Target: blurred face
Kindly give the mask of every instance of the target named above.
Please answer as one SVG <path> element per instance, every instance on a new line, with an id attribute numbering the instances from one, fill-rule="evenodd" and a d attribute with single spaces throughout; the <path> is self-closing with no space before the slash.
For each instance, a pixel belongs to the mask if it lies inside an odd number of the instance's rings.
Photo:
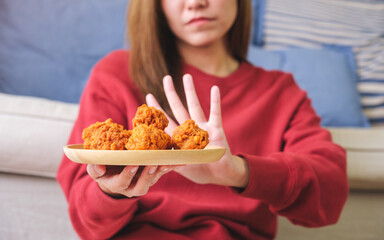
<path id="1" fill-rule="evenodd" d="M 216 43 L 224 40 L 226 34 L 233 24 L 237 15 L 237 0 L 162 0 L 162 7 L 169 26 L 178 39 L 178 43 L 190 45 L 194 47 L 201 47 Z"/>

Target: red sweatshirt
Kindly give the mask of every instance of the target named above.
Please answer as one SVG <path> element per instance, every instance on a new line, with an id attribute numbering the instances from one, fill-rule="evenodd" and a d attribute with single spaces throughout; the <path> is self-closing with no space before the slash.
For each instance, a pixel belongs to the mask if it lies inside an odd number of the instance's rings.
<path id="1" fill-rule="evenodd" d="M 58 180 L 63 189 L 69 204 L 69 212 L 74 228 L 82 239 L 104 239 L 113 237 L 118 239 L 272 239 L 275 235 L 277 227 L 277 215 L 286 216 L 292 223 L 310 227 L 323 226 L 337 222 L 348 193 L 345 150 L 331 142 L 330 133 L 319 126 L 320 119 L 315 113 L 305 92 L 299 89 L 291 75 L 276 71 L 267 71 L 243 62 L 237 71 L 227 77 L 217 77 L 204 73 L 189 65 L 184 65 L 184 72 L 193 75 L 196 90 L 202 107 L 208 118 L 209 112 L 210 88 L 214 85 L 219 86 L 221 93 L 223 126 L 232 154 L 242 156 L 247 160 L 250 171 L 249 185 L 243 190 L 210 184 L 202 185 L 194 183 L 175 172 L 171 172 L 165 175 L 143 196 L 134 198 L 114 199 L 103 193 L 95 182 L 87 175 L 86 166 L 74 163 L 64 157 L 58 171 Z M 132 130 L 132 121 L 138 106 L 144 103 L 143 98 L 129 78 L 128 60 L 129 51 L 117 51 L 108 55 L 95 66 L 83 94 L 80 105 L 80 112 L 68 144 L 82 143 L 81 135 L 84 128 L 97 121 L 105 121 L 108 117 Z"/>

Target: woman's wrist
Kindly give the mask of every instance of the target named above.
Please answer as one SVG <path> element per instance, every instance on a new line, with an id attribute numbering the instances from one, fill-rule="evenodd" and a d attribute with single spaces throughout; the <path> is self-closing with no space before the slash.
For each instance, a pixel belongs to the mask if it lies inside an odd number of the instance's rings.
<path id="1" fill-rule="evenodd" d="M 249 178 L 249 169 L 247 161 L 243 158 L 235 155 L 232 155 L 233 162 L 236 164 L 234 164 L 234 168 L 233 177 L 232 175 L 233 182 L 232 187 L 241 188 L 246 188 L 247 184 L 248 186 Z"/>

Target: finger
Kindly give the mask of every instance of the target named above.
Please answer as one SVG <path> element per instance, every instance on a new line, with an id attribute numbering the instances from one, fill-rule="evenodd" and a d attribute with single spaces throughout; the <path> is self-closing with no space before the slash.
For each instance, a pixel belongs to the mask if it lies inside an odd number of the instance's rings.
<path id="1" fill-rule="evenodd" d="M 114 181 L 114 185 L 113 189 L 117 192 L 121 192 L 129 188 L 135 175 L 136 174 L 139 167 L 137 166 L 126 166 L 123 170 Z"/>
<path id="2" fill-rule="evenodd" d="M 164 93 L 165 92 L 168 101 L 172 111 L 175 117 L 179 124 L 180 124 L 191 118 L 190 117 L 188 112 L 185 108 L 176 91 L 175 91 L 172 79 L 172 78 L 168 75 L 163 78 Z"/>
<path id="3" fill-rule="evenodd" d="M 170 118 L 165 112 L 157 101 L 155 97 L 151 94 L 147 94 L 146 97 L 146 102 L 148 106 L 153 107 L 154 107 L 159 110 L 163 111 L 167 118 L 170 119 Z"/>
<path id="4" fill-rule="evenodd" d="M 106 166 L 104 165 L 100 165 L 88 164 L 87 167 L 87 171 L 91 178 L 95 180 L 104 175 L 106 171 Z"/>
<path id="5" fill-rule="evenodd" d="M 182 166 L 186 166 L 184 165 L 163 165 L 159 167 L 159 171 L 163 171 L 167 172 L 168 171 L 172 171 L 176 169 L 177 167 Z"/>
<path id="6" fill-rule="evenodd" d="M 217 86 L 213 86 L 211 89 L 211 97 L 210 110 L 209 123 L 214 127 L 219 128 L 222 126 L 221 109 L 221 105 L 220 100 L 221 102 L 220 95 L 220 91 L 218 87 Z"/>
<path id="7" fill-rule="evenodd" d="M 134 196 L 140 196 L 144 195 L 148 192 L 150 185 L 151 187 L 158 167 L 159 166 L 146 166 L 140 176 L 136 184 L 133 188 L 128 188 Z"/>
<path id="8" fill-rule="evenodd" d="M 97 178 L 96 181 L 103 190 L 105 192 L 112 195 L 121 194 L 122 194 L 125 189 L 129 188 L 132 181 L 137 171 L 138 167 L 136 166 L 127 166 L 120 172 L 122 173 L 107 175 Z"/>
<path id="9" fill-rule="evenodd" d="M 157 171 L 153 180 L 152 185 L 153 185 L 158 182 L 159 179 L 166 174 L 173 170 L 173 167 L 171 166 L 166 165 L 159 167 Z"/>
<path id="10" fill-rule="evenodd" d="M 173 165 L 172 168 L 172 170 L 176 171 L 181 169 L 187 166 L 188 165 Z"/>
<path id="11" fill-rule="evenodd" d="M 168 171 L 172 169 L 172 166 L 170 165 L 163 165 L 158 167 L 158 172 L 164 172 Z"/>
<path id="12" fill-rule="evenodd" d="M 151 94 L 147 94 L 146 97 L 146 102 L 148 106 L 154 107 L 164 112 L 164 113 L 169 121 L 169 123 L 165 131 L 167 134 L 172 135 L 174 129 L 178 126 L 165 112 L 157 101 L 155 97 Z"/>
<path id="13" fill-rule="evenodd" d="M 198 122 L 206 122 L 206 119 L 198 98 L 196 93 L 192 77 L 190 74 L 185 74 L 183 77 L 183 83 L 188 107 L 189 113 L 192 119 Z"/>

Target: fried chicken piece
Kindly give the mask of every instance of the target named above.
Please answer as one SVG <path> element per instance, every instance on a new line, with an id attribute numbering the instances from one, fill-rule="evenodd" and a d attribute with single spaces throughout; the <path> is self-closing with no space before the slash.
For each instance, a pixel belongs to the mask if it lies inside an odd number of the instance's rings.
<path id="1" fill-rule="evenodd" d="M 132 121 L 134 129 L 137 125 L 145 124 L 149 126 L 152 125 L 157 128 L 163 130 L 167 127 L 169 122 L 167 118 L 163 112 L 153 107 L 149 107 L 145 104 L 144 104 L 138 108 L 135 116 Z"/>
<path id="2" fill-rule="evenodd" d="M 132 134 L 128 142 L 125 147 L 129 150 L 162 150 L 171 148 L 171 137 L 161 129 L 157 128 L 153 125 L 147 126 L 146 124 L 137 125 L 132 131 Z"/>
<path id="3" fill-rule="evenodd" d="M 204 148 L 208 145 L 209 141 L 209 137 L 208 132 L 200 128 L 194 121 L 195 120 L 186 120 L 185 122 L 176 128 L 175 129 L 172 135 L 172 146 L 176 149 L 202 149 Z"/>
<path id="4" fill-rule="evenodd" d="M 124 150 L 127 143 L 132 133 L 132 130 L 125 130 L 123 126 L 119 124 L 113 122 L 111 117 L 104 122 L 97 122 L 84 129 L 82 133 L 82 138 L 84 141 L 84 149 L 103 150 Z"/>

